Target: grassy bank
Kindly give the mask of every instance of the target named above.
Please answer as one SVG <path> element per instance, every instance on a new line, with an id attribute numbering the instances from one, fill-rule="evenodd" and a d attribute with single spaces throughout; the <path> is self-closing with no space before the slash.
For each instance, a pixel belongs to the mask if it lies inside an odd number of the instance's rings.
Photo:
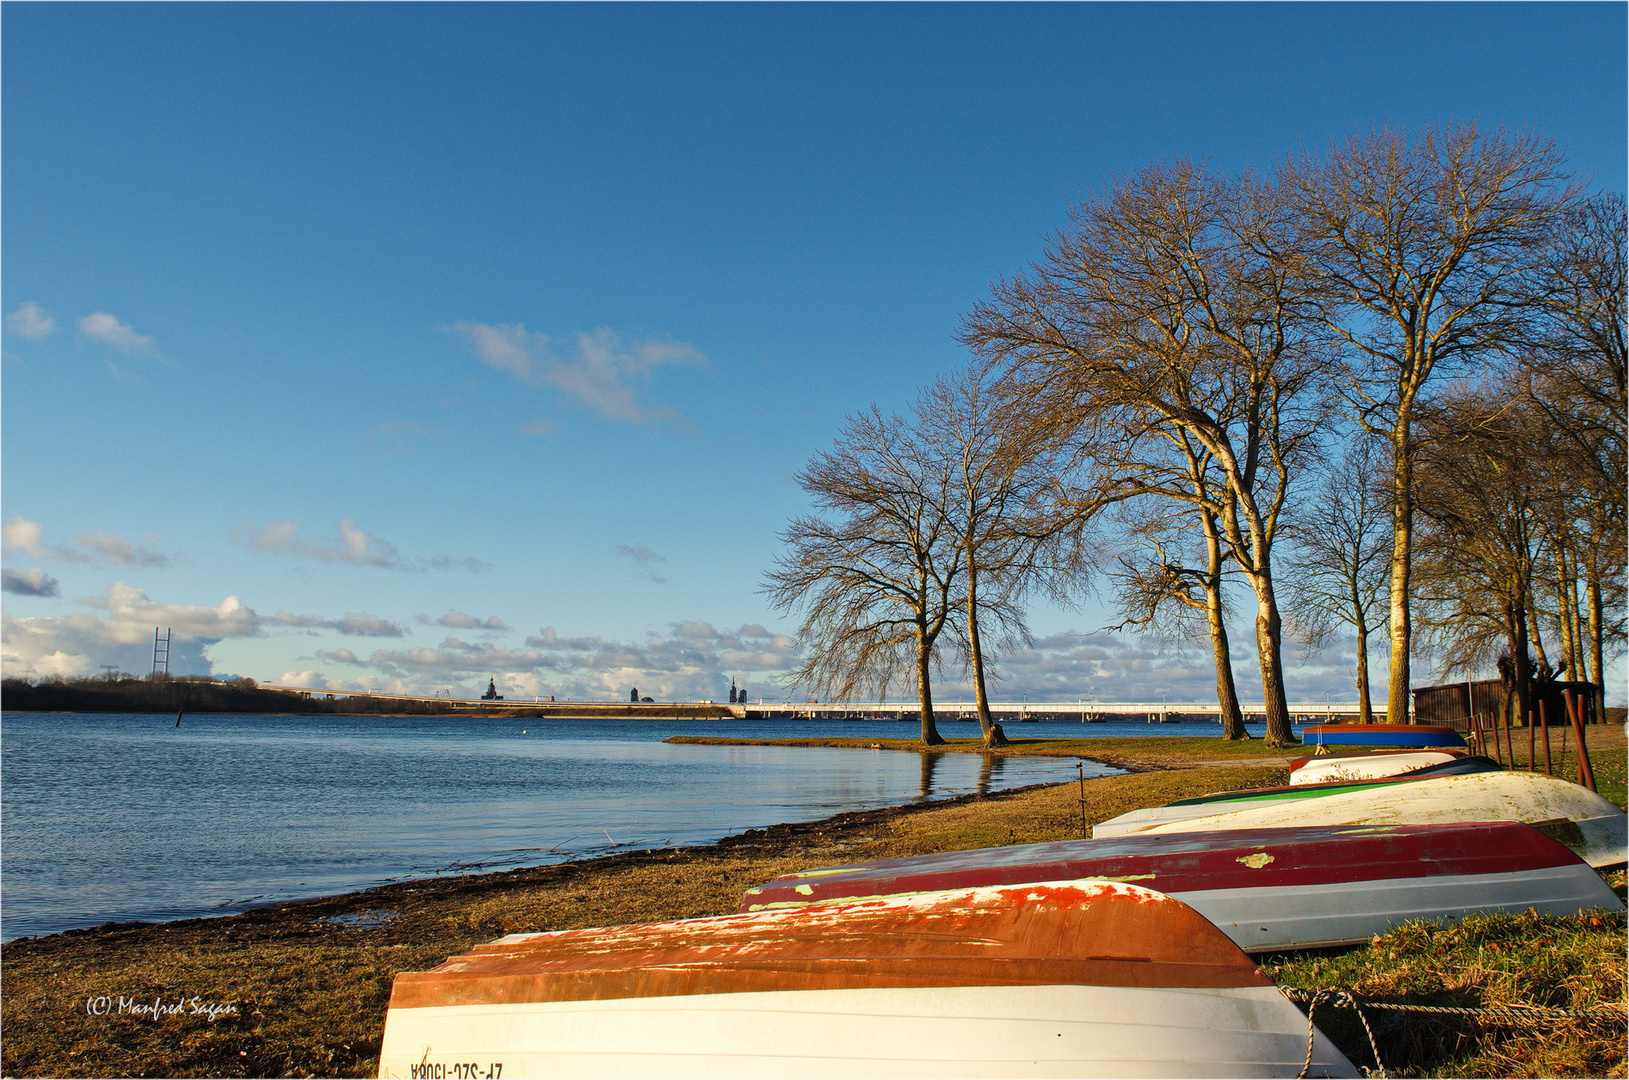
<path id="1" fill-rule="evenodd" d="M 734 911 L 744 890 L 780 874 L 838 863 L 1004 844 L 1080 837 L 1083 810 L 1077 785 L 1067 784 L 934 804 L 844 815 L 825 821 L 749 832 L 712 846 L 644 852 L 498 874 L 415 882 L 216 919 L 113 926 L 9 943 L 3 948 L 4 996 L 0 1001 L 0 1071 L 9 1076 L 252 1076 L 373 1075 L 391 980 L 398 971 L 423 969 L 501 934 L 719 914 Z M 1066 752 L 1151 770 L 1087 781 L 1085 819 L 1090 824 L 1132 809 L 1222 789 L 1271 783 L 1285 776 L 1281 765 L 1200 763 L 1234 752 L 1242 762 L 1273 756 L 1257 743 L 1229 746 L 1216 740 L 1085 740 Z M 1564 1052 L 1514 1059 L 1507 1031 L 1466 1031 L 1409 1057 L 1417 1074 L 1623 1075 L 1622 1032 L 1556 1036 Z M 1569 965 L 1552 973 L 1538 964 L 1559 931 L 1545 922 L 1510 931 L 1533 955 L 1534 985 L 1510 991 L 1547 1005 L 1577 970 L 1590 972 L 1601 998 L 1623 1000 L 1623 920 L 1604 919 L 1567 928 Z M 1281 981 L 1311 988 L 1328 982 L 1359 990 L 1371 973 L 1397 970 L 1416 955 L 1383 940 L 1361 949 L 1280 958 L 1271 970 Z M 1442 953 L 1436 974 L 1417 963 L 1401 995 L 1461 993 L 1487 982 L 1487 967 L 1464 949 Z M 212 1020 L 189 1009 L 155 1018 L 118 1009 L 125 1002 L 184 1001 L 235 1009 Z M 1338 1019 L 1330 1024 L 1353 1060 L 1367 1064 L 1365 1044 L 1349 1040 Z M 1382 1055 L 1389 1067 L 1410 1038 L 1382 1033 Z M 1148 742 L 1204 744 L 1188 748 L 1106 746 Z M 1185 768 L 1161 768 L 1153 759 L 1175 753 Z M 92 1015 L 86 1005 L 106 998 L 108 1015 Z"/>
<path id="2" fill-rule="evenodd" d="M 1270 748 L 1258 740 L 1231 742 L 1212 737 L 1086 738 L 1011 739 L 1007 746 L 987 750 L 980 739 L 952 739 L 928 749 L 918 739 L 853 737 L 758 739 L 698 736 L 673 736 L 666 742 L 714 745 L 762 745 L 874 749 L 936 753 L 986 753 L 998 756 L 1037 756 L 1082 757 L 1137 771 L 1235 765 L 1284 768 L 1289 760 L 1309 753 L 1301 746 Z"/>
<path id="3" fill-rule="evenodd" d="M 928 750 L 916 739 L 878 739 L 859 737 L 760 739 L 678 736 L 665 740 L 674 743 L 864 748 L 929 753 L 989 753 L 994 755 L 1083 757 L 1135 771 L 1179 769 L 1228 765 L 1282 767 L 1290 760 L 1312 753 L 1307 746 L 1269 748 L 1258 740 L 1230 742 L 1213 737 L 1172 737 L 1081 739 L 1014 739 L 1008 747 L 987 750 L 979 739 L 954 739 Z M 1625 729 L 1620 725 L 1599 725 L 1586 728 L 1587 742 L 1598 791 L 1604 798 L 1623 808 L 1629 795 L 1629 780 L 1626 776 Z M 1564 740 L 1560 727 L 1550 730 L 1552 775 L 1573 781 L 1577 775 L 1577 748 L 1570 732 Z M 1526 728 L 1515 730 L 1514 768 L 1525 771 L 1530 767 Z M 1531 758 L 1536 772 L 1545 772 L 1543 741 L 1538 739 Z"/>

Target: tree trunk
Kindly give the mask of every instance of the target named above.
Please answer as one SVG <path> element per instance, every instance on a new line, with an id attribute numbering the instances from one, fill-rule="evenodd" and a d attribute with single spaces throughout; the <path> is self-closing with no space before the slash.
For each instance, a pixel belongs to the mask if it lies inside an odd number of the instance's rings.
<path id="1" fill-rule="evenodd" d="M 1225 624 L 1221 616 L 1219 596 L 1213 599 L 1208 594 L 1207 611 L 1215 666 L 1219 713 L 1222 729 L 1222 739 L 1233 741 L 1249 740 L 1251 737 L 1246 729 L 1231 667 L 1230 645 Z"/>
<path id="2" fill-rule="evenodd" d="M 1575 564 L 1564 545 L 1557 543 L 1555 547 L 1556 578 L 1555 585 L 1562 653 L 1569 679 L 1586 680 L 1587 676 L 1583 669 L 1583 652 L 1578 631 L 1579 627 Z"/>
<path id="3" fill-rule="evenodd" d="M 1224 615 L 1221 587 L 1221 543 L 1214 517 L 1204 508 L 1199 513 L 1206 542 L 1207 570 L 1204 582 L 1206 615 L 1213 652 L 1222 738 L 1231 741 L 1249 740 L 1250 736 L 1246 729 L 1231 667 L 1230 645 Z"/>
<path id="4" fill-rule="evenodd" d="M 1514 715 L 1518 719 L 1525 719 L 1532 707 L 1531 696 L 1533 669 L 1530 659 L 1529 650 L 1531 642 L 1525 607 L 1518 602 L 1506 613 L 1510 629 L 1509 640 L 1513 661 L 1512 665 L 1515 682 L 1511 696 Z"/>
<path id="5" fill-rule="evenodd" d="M 1256 588 L 1258 607 L 1256 627 L 1267 726 L 1265 744 L 1272 747 L 1295 744 L 1296 740 L 1288 709 L 1282 669 L 1280 618 L 1273 593 L 1270 577 L 1262 574 L 1251 582 Z"/>
<path id="6" fill-rule="evenodd" d="M 1531 589 L 1525 589 L 1524 594 L 1525 608 L 1523 614 L 1523 628 L 1528 641 L 1536 655 L 1539 663 L 1554 673 L 1555 669 L 1548 659 L 1541 632 L 1538 609 L 1533 601 Z"/>
<path id="7" fill-rule="evenodd" d="M 1592 565 L 1587 588 L 1591 670 L 1597 694 L 1596 700 L 1604 707 L 1605 700 L 1604 657 L 1604 617 L 1601 585 Z"/>
<path id="8" fill-rule="evenodd" d="M 1004 731 L 993 719 L 988 702 L 978 621 L 976 557 L 973 548 L 970 544 L 966 545 L 968 582 L 967 595 L 967 610 L 970 665 L 973 677 L 978 718 L 985 746 L 990 747 L 1004 746 L 1008 744 Z"/>
<path id="9" fill-rule="evenodd" d="M 1359 698 L 1359 713 L 1362 723 L 1374 723 L 1368 665 L 1367 638 L 1370 632 L 1366 620 L 1359 614 L 1356 620 L 1357 647 L 1356 654 L 1356 682 Z"/>
<path id="10" fill-rule="evenodd" d="M 926 745 L 942 745 L 945 741 L 937 731 L 931 693 L 930 658 L 932 643 L 928 636 L 926 627 L 919 622 L 917 628 L 917 666 L 921 731 L 921 740 Z"/>
<path id="11" fill-rule="evenodd" d="M 1399 409 L 1398 419 L 1393 431 L 1394 467 L 1393 515 L 1394 543 L 1392 555 L 1389 628 L 1391 640 L 1390 669 L 1386 723 L 1405 724 L 1409 722 L 1411 628 L 1409 599 L 1411 582 L 1411 551 L 1413 504 L 1412 467 L 1409 412 L 1406 406 Z"/>

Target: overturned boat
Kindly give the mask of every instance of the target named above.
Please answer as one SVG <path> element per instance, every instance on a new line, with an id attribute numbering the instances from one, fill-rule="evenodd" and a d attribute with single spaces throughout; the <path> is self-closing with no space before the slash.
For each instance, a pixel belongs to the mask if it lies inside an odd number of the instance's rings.
<path id="1" fill-rule="evenodd" d="M 1400 775 L 1431 766 L 1450 764 L 1467 755 L 1465 751 L 1452 748 L 1440 748 L 1428 750 L 1391 750 L 1330 754 L 1294 759 L 1289 762 L 1290 784 L 1296 786 L 1338 781 L 1365 780 Z"/>
<path id="2" fill-rule="evenodd" d="M 1126 835 L 1326 825 L 1391 825 L 1522 821 L 1562 842 L 1595 868 L 1624 864 L 1629 846 L 1629 818 L 1611 803 L 1580 785 L 1551 777 L 1527 773 L 1494 771 L 1470 775 L 1437 776 L 1396 783 L 1380 781 L 1316 798 L 1281 798 L 1160 808 L 1177 812 L 1198 809 L 1210 812 L 1175 818 L 1151 818 L 1129 823 L 1117 818 Z"/>
<path id="3" fill-rule="evenodd" d="M 1104 879 L 1135 883 L 1181 900 L 1203 915 L 1246 951 L 1262 952 L 1358 943 L 1408 920 L 1448 921 L 1473 913 L 1534 910 L 1567 915 L 1595 906 L 1621 910 L 1624 904 L 1597 873 L 1568 848 L 1523 823 L 1470 824 L 1266 829 L 1069 841 L 979 849 L 830 867 L 786 875 L 746 892 L 741 911 L 758 911 L 919 891 L 1072 879 Z"/>
<path id="4" fill-rule="evenodd" d="M 1488 758 L 1477 756 L 1460 756 L 1446 762 L 1424 766 L 1402 775 L 1384 776 L 1366 780 L 1330 780 L 1318 783 L 1283 785 L 1223 791 L 1177 800 L 1163 806 L 1138 809 L 1101 822 L 1092 827 L 1093 838 L 1127 835 L 1146 830 L 1151 824 L 1207 816 L 1229 810 L 1296 800 L 1308 800 L 1361 791 L 1383 789 L 1391 785 L 1416 782 L 1435 777 L 1501 771 L 1502 766 Z"/>
<path id="5" fill-rule="evenodd" d="M 1462 735 L 1449 726 L 1419 724 L 1351 723 L 1312 725 L 1302 728 L 1302 741 L 1308 745 L 1329 746 L 1442 747 L 1463 748 L 1467 745 Z"/>
<path id="6" fill-rule="evenodd" d="M 400 973 L 393 986 L 380 1057 L 380 1077 L 683 1077 L 892 1077 L 1357 1076 L 1352 1064 L 1316 1031 L 1310 1071 L 1304 1073 L 1309 1023 L 1239 948 L 1191 907 L 1160 893 L 1120 882 L 1088 881 L 951 890 L 667 923 L 510 935 L 427 971 Z"/>

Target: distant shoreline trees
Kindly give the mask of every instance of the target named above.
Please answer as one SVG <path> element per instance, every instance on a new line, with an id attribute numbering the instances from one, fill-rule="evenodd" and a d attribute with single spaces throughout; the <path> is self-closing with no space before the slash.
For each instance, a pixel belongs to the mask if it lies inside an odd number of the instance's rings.
<path id="1" fill-rule="evenodd" d="M 1101 570 L 1085 554 L 1112 536 L 1123 622 L 1185 632 L 1203 623 L 1215 662 L 1226 737 L 1243 737 L 1226 623 L 1228 576 L 1249 585 L 1270 745 L 1293 740 L 1283 666 L 1283 608 L 1316 640 L 1349 623 L 1358 637 L 1358 693 L 1367 711 L 1367 635 L 1384 629 L 1390 640 L 1387 721 L 1409 718 L 1416 601 L 1424 602 L 1428 645 L 1449 672 L 1487 663 L 1487 620 L 1443 599 L 1496 596 L 1503 641 L 1525 672 L 1529 639 L 1544 659 L 1542 627 L 1555 629 L 1568 668 L 1604 687 L 1604 664 L 1623 647 L 1625 455 L 1624 197 L 1611 193 L 1586 198 L 1548 137 L 1457 124 L 1409 133 L 1389 128 L 1291 159 L 1267 174 L 1216 175 L 1188 161 L 1147 168 L 1082 201 L 1036 265 L 997 284 L 964 318 L 959 335 L 994 382 L 972 375 L 935 384 L 908 419 L 873 411 L 846 429 L 835 452 L 849 463 L 905 444 L 922 467 L 916 515 L 935 527 L 913 570 L 916 673 L 928 741 L 930 672 L 943 629 L 958 629 L 988 740 L 983 620 L 1024 641 L 1022 601 L 1038 587 L 1063 596 Z M 799 518 L 768 591 L 782 609 L 806 611 L 802 682 L 831 689 L 879 687 L 906 669 L 889 648 L 855 649 L 853 633 L 883 634 L 875 605 L 855 598 L 874 586 L 842 559 L 819 571 L 818 544 L 838 541 Z M 1510 579 L 1490 561 L 1459 558 L 1492 542 L 1512 497 L 1530 528 Z M 857 473 L 825 453 L 799 479 L 820 505 L 836 510 Z M 885 542 L 862 499 L 845 508 L 844 550 Z"/>
<path id="2" fill-rule="evenodd" d="M 173 713 L 177 711 L 221 713 L 408 713 L 436 715 L 454 712 L 452 704 L 350 696 L 325 700 L 293 692 L 260 688 L 251 678 L 217 679 L 206 676 L 125 677 L 52 678 L 34 682 L 8 677 L 0 685 L 0 703 L 8 711 L 133 712 Z"/>

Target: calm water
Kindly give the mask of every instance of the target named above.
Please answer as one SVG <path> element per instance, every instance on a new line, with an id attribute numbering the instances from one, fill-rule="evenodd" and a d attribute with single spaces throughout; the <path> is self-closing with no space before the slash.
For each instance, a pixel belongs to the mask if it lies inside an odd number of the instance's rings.
<path id="1" fill-rule="evenodd" d="M 227 913 L 267 903 L 336 893 L 407 878 L 535 865 L 614 850 L 705 843 L 742 830 L 855 810 L 1074 778 L 1075 759 L 1011 759 L 809 748 L 688 746 L 661 742 L 676 733 L 753 737 L 915 734 L 915 723 L 868 721 L 684 722 L 322 716 L 188 715 L 179 730 L 163 715 L 5 713 L 3 720 L 3 865 L 0 869 L 0 932 L 6 939 L 132 919 L 155 920 Z M 1205 735 L 1219 732 L 1215 724 L 1059 724 L 1023 724 L 1022 736 Z M 964 738 L 976 726 L 949 722 L 945 733 Z M 1115 771 L 1089 763 L 1088 776 Z"/>

